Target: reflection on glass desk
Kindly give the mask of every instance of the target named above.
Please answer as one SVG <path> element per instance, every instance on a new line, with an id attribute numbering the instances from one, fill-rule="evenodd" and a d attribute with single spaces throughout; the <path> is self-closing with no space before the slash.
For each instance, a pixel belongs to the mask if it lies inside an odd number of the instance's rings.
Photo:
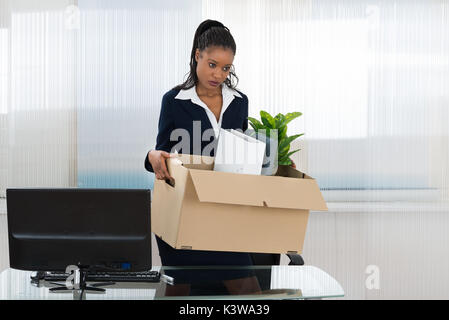
<path id="1" fill-rule="evenodd" d="M 105 287 L 105 292 L 86 291 L 82 298 L 89 300 L 144 300 L 167 299 L 206 299 L 210 300 L 231 299 L 310 299 L 340 297 L 344 296 L 344 291 L 337 281 L 321 269 L 311 266 L 253 266 L 247 267 L 235 266 L 209 266 L 207 267 L 156 267 L 152 269 L 161 273 L 161 281 L 157 283 L 116 283 Z M 38 285 L 31 284 L 30 277 L 33 272 L 8 269 L 0 273 L 0 299 L 29 300 L 71 300 L 80 298 L 80 291 L 60 291 L 54 293 L 48 290 L 56 285 L 41 280 Z"/>

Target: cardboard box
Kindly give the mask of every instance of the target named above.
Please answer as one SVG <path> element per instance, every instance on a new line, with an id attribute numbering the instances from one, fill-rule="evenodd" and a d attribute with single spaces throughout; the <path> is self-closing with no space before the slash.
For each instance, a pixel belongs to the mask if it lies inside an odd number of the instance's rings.
<path id="1" fill-rule="evenodd" d="M 179 249 L 223 251 L 265 253 L 302 253 L 308 218 L 310 210 L 328 210 L 315 179 L 290 167 L 280 166 L 276 176 L 262 176 L 212 171 L 214 158 L 180 154 L 178 158 L 171 158 L 167 160 L 168 169 L 175 181 L 173 186 L 164 181 L 155 180 L 152 205 L 152 231 L 173 247 Z"/>

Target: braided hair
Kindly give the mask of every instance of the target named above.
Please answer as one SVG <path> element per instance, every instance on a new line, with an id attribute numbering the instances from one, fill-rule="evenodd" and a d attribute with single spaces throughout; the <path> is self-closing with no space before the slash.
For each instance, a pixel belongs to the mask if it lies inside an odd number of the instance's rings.
<path id="1" fill-rule="evenodd" d="M 187 80 L 183 83 L 175 87 L 176 90 L 182 89 L 184 90 L 189 89 L 198 84 L 198 77 L 196 72 L 197 64 L 195 57 L 196 49 L 200 49 L 200 52 L 211 46 L 217 46 L 222 47 L 225 49 L 230 49 L 235 56 L 236 52 L 236 45 L 234 39 L 229 30 L 229 29 L 219 22 L 214 20 L 205 20 L 198 26 L 194 37 L 190 60 L 190 71 L 188 74 Z M 231 66 L 230 72 L 224 83 L 230 88 L 235 89 L 238 82 L 238 78 L 235 73 L 234 66 Z M 233 81 L 235 77 L 236 82 Z"/>

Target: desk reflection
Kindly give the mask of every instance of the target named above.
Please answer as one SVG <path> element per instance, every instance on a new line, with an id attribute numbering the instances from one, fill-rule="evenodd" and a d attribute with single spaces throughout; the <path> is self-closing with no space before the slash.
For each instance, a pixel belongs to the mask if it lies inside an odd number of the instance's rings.
<path id="1" fill-rule="evenodd" d="M 159 296 L 171 297 L 202 296 L 219 296 L 256 295 L 265 294 L 270 291 L 271 268 L 257 269 L 253 269 L 242 267 L 209 267 L 206 268 L 198 267 L 184 267 L 180 268 L 170 267 L 162 267 L 160 274 L 173 278 L 173 284 L 166 284 L 165 291 Z"/>

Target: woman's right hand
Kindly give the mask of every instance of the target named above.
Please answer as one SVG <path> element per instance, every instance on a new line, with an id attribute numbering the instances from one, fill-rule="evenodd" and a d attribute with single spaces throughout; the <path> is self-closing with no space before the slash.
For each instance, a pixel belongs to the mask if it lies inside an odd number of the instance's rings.
<path id="1" fill-rule="evenodd" d="M 168 171 L 166 163 L 166 159 L 171 157 L 170 153 L 164 151 L 158 150 L 151 150 L 148 154 L 148 159 L 152 166 L 155 175 L 158 180 L 170 180 L 170 182 L 174 182 L 174 178 L 170 176 L 170 175 Z"/>

